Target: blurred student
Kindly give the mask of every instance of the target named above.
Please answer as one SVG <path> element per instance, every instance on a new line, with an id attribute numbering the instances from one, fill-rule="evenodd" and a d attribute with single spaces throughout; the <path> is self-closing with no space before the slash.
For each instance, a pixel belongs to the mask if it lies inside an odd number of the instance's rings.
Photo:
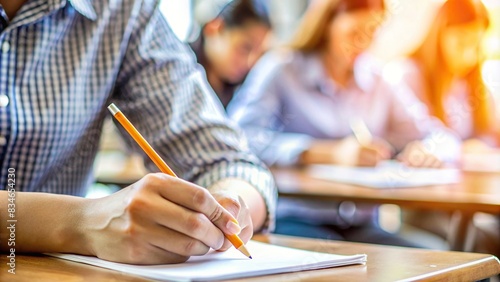
<path id="1" fill-rule="evenodd" d="M 495 123 L 495 103 L 484 82 L 481 75 L 481 69 L 484 59 L 481 55 L 481 48 L 482 38 L 489 24 L 488 13 L 481 0 L 447 0 L 440 8 L 426 36 L 422 42 L 410 56 L 402 71 L 409 86 L 412 90 L 428 107 L 430 112 L 458 134 L 463 140 L 478 139 L 489 145 L 497 145 L 498 139 L 498 127 Z"/>
<path id="2" fill-rule="evenodd" d="M 208 80 L 225 108 L 232 98 L 236 88 L 241 84 L 251 68 L 266 49 L 266 39 L 271 29 L 271 25 L 267 8 L 260 0 L 233 0 L 224 6 L 216 17 L 204 24 L 198 38 L 190 44 L 197 57 L 198 61 L 205 69 Z"/>
<path id="3" fill-rule="evenodd" d="M 464 142 L 463 151 L 467 153 L 489 153 L 491 146 L 498 146 L 499 136 L 498 125 L 495 121 L 496 112 L 494 99 L 485 84 L 481 74 L 481 69 L 484 59 L 481 55 L 481 48 L 482 38 L 488 28 L 489 22 L 488 13 L 482 1 L 476 0 L 447 0 L 441 5 L 423 41 L 409 57 L 409 59 L 399 62 L 399 71 L 410 90 L 425 103 L 432 114 L 439 119 L 448 127 L 458 134 Z M 448 237 L 449 214 L 443 213 L 412 210 L 405 212 L 404 221 L 412 225 L 431 232 L 444 238 Z M 491 253 L 499 254 L 498 249 L 489 249 Z"/>
<path id="4" fill-rule="evenodd" d="M 386 80 L 375 59 L 364 53 L 384 16 L 384 1 L 358 1 L 315 1 L 306 13 L 293 41 L 287 49 L 269 52 L 258 62 L 228 108 L 228 114 L 244 128 L 250 140 L 250 145 L 261 158 L 270 165 L 285 165 L 323 163 L 350 165 L 372 166 L 397 154 L 402 161 L 413 166 L 436 167 L 453 158 L 458 150 L 457 139 L 445 132 L 439 122 L 428 115 L 419 99 L 400 87 L 399 81 Z M 358 208 L 358 212 L 345 212 L 341 203 L 332 212 L 332 203 L 305 202 L 293 203 L 280 201 L 277 232 L 295 235 L 401 245 L 410 245 L 376 227 L 374 207 Z M 353 137 L 350 122 L 363 119 L 374 137 L 370 144 L 361 144 Z"/>
<path id="5" fill-rule="evenodd" d="M 444 147 L 455 140 L 442 132 L 441 124 L 425 113 L 425 106 L 409 91 L 403 82 L 385 78 L 375 59 L 364 53 L 371 43 L 374 32 L 383 19 L 384 9 L 383 1 L 324 1 L 315 1 L 307 12 L 289 48 L 269 52 L 257 64 L 228 108 L 228 113 L 249 132 L 253 139 L 251 145 L 268 164 L 282 165 L 316 163 L 334 163 L 348 165 L 376 165 L 378 161 L 391 158 L 396 151 L 403 160 L 416 166 L 438 166 L 442 160 L 456 158 L 449 150 L 439 151 L 437 147 Z M 350 122 L 362 118 L 375 137 L 372 143 L 364 146 L 353 137 Z M 410 159 L 410 151 L 419 151 L 419 158 Z M 433 153 L 423 148 L 421 140 L 435 143 L 426 147 Z M 441 134 L 440 138 L 432 139 L 432 133 Z"/>

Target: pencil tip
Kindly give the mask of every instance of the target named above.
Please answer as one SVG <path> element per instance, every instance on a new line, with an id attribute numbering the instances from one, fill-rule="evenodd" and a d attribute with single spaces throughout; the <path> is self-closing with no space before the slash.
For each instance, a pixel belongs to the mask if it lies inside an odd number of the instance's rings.
<path id="1" fill-rule="evenodd" d="M 252 259 L 252 256 L 249 256 L 250 259 Z"/>

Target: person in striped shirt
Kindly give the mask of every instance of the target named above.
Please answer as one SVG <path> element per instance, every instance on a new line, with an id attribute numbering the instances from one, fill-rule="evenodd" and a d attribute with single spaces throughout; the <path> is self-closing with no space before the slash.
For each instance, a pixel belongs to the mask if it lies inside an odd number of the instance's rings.
<path id="1" fill-rule="evenodd" d="M 143 264 L 171 263 L 185 261 L 189 256 L 204 254 L 210 249 L 227 250 L 231 245 L 222 235 L 237 233 L 246 242 L 255 231 L 272 229 L 276 194 L 274 183 L 268 170 L 249 150 L 238 130 L 224 115 L 224 111 L 202 74 L 189 47 L 179 42 L 168 26 L 158 7 L 158 1 L 142 0 L 91 1 L 86 0 L 0 0 L 0 189 L 0 224 L 1 250 L 13 248 L 19 252 L 69 252 L 96 256 L 112 261 Z M 104 118 L 109 116 L 106 108 L 111 102 L 115 103 L 183 180 L 156 173 L 149 174 L 137 182 L 112 195 L 98 199 L 85 199 L 86 189 L 93 181 L 92 164 L 97 151 Z M 17 220 L 15 246 L 7 245 L 6 223 L 10 215 Z M 131 149 L 139 150 L 127 134 L 122 132 Z M 145 155 L 146 164 L 153 172 L 157 170 Z M 8 207 L 16 208 L 6 213 Z M 235 218 L 240 226 L 232 223 Z"/>

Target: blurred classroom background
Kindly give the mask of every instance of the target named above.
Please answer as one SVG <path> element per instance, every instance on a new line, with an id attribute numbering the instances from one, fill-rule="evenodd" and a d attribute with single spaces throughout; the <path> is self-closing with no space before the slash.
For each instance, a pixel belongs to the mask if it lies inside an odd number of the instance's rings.
<path id="1" fill-rule="evenodd" d="M 385 21 L 375 39 L 370 51 L 383 60 L 389 61 L 395 59 L 411 50 L 421 41 L 436 11 L 442 0 L 386 0 L 387 13 Z M 147 172 L 142 165 L 142 161 L 139 156 L 128 153 L 123 142 L 116 132 L 113 123 L 108 121 L 105 125 L 105 133 L 102 140 L 102 149 L 95 163 L 95 173 L 99 181 L 89 192 L 88 197 L 102 197 L 139 178 Z M 161 0 L 161 9 L 176 35 L 183 41 L 188 42 L 195 37 L 200 30 L 200 23 L 206 22 L 216 16 L 221 6 L 228 2 L 224 0 Z M 482 51 L 486 59 L 483 65 L 483 80 L 495 98 L 496 103 L 500 106 L 500 0 L 482 0 L 489 11 L 491 23 L 482 43 Z M 261 0 L 269 7 L 273 30 L 273 37 L 271 45 L 278 45 L 289 40 L 293 34 L 305 10 L 317 0 Z M 379 209 L 380 227 L 389 232 L 399 232 L 403 237 L 419 242 L 428 247 L 438 249 L 448 249 L 449 247 L 444 239 L 424 231 L 401 225 L 401 209 L 396 205 L 381 205 Z M 475 220 L 490 220 L 479 215 Z M 496 118 L 500 123 L 500 117 Z"/>

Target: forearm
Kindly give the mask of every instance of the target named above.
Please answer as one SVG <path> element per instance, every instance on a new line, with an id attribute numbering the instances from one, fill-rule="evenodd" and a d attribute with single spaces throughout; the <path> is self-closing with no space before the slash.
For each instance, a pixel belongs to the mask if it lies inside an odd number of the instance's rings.
<path id="1" fill-rule="evenodd" d="M 326 164 L 349 164 L 355 160 L 352 157 L 354 153 L 355 147 L 349 145 L 349 142 L 344 142 L 344 139 L 340 140 L 315 140 L 312 142 L 310 147 L 301 154 L 299 160 L 300 164 L 319 164 L 317 163 Z"/>
<path id="2" fill-rule="evenodd" d="M 84 207 L 88 199 L 70 196 L 44 193 L 39 193 L 17 192 L 15 195 L 15 212 L 9 214 L 7 211 L 8 203 L 12 204 L 9 200 L 7 191 L 0 191 L 0 213 L 0 234 L 1 250 L 4 251 L 13 248 L 17 251 L 22 252 L 69 252 L 83 254 L 89 254 L 85 244 L 81 222 L 84 217 Z M 7 222 L 12 219 L 18 220 L 15 222 Z M 10 218 L 10 214 L 15 215 L 15 218 Z M 10 238 L 15 238 L 15 240 L 8 241 Z M 15 227 L 8 230 L 7 227 Z"/>
<path id="3" fill-rule="evenodd" d="M 300 155 L 299 159 L 299 163 L 307 165 L 307 164 L 322 163 L 333 163 L 332 154 L 332 149 L 330 145 L 327 145 L 327 142 L 317 141 L 315 140 L 308 149 L 307 149 Z"/>
<path id="4" fill-rule="evenodd" d="M 233 178 L 229 178 L 220 181 L 208 188 L 212 193 L 223 190 L 224 191 L 228 191 L 236 194 L 243 199 L 244 203 L 250 208 L 251 215 L 254 231 L 261 230 L 265 222 L 267 215 L 267 208 L 263 197 L 255 187 L 251 185 L 247 182 L 239 179 Z"/>

